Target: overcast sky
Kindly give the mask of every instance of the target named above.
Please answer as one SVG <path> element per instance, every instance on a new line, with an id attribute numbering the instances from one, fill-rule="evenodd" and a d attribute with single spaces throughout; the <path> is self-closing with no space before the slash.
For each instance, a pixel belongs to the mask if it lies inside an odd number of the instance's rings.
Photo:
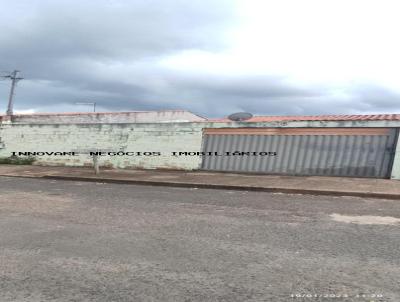
<path id="1" fill-rule="evenodd" d="M 73 103 L 97 101 L 99 111 L 186 109 L 205 116 L 217 117 L 240 111 L 266 115 L 348 114 L 367 113 L 400 113 L 400 20 L 399 16 L 400 4 L 398 0 L 151 0 L 64 0 L 26 0 L 10 1 L 0 0 L 0 69 L 2 76 L 17 68 L 25 79 L 18 83 L 15 99 L 15 109 L 19 112 L 86 111 L 91 109 Z M 10 80 L 2 80 L 0 84 L 0 111 L 6 111 Z"/>

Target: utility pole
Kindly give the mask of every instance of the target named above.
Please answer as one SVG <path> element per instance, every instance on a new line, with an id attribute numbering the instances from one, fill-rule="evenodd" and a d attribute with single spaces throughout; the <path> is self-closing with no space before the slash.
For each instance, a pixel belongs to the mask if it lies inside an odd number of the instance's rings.
<path id="1" fill-rule="evenodd" d="M 2 77 L 11 79 L 11 85 L 8 104 L 6 115 L 13 115 L 13 99 L 14 95 L 15 87 L 18 81 L 23 79 L 22 77 L 18 77 L 19 70 L 14 70 L 10 75 L 4 76 Z"/>

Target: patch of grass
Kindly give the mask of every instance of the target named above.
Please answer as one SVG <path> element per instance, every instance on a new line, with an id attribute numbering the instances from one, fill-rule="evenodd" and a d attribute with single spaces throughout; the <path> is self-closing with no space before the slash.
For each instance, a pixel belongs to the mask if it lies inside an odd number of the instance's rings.
<path id="1" fill-rule="evenodd" d="M 11 157 L 6 157 L 0 158 L 0 164 L 4 164 L 21 165 L 31 165 L 36 159 L 33 157 L 25 157 L 23 158 L 15 156 L 9 156 Z"/>

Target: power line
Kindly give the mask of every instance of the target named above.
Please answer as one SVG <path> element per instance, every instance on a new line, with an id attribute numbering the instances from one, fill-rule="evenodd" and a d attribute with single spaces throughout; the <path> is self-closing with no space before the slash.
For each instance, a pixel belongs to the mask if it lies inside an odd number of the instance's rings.
<path id="1" fill-rule="evenodd" d="M 11 74 L 4 76 L 2 76 L 3 78 L 12 80 L 11 81 L 11 86 L 10 90 L 9 97 L 8 105 L 6 114 L 9 115 L 13 115 L 13 100 L 15 92 L 15 88 L 18 81 L 23 79 L 22 77 L 18 77 L 19 70 L 14 70 Z"/>

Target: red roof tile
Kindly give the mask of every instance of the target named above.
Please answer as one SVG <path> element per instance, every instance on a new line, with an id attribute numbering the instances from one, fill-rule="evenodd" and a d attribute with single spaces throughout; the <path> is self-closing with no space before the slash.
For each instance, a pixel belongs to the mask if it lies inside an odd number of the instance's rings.
<path id="1" fill-rule="evenodd" d="M 326 115 L 304 116 L 255 116 L 244 122 L 263 122 L 286 121 L 378 121 L 383 120 L 396 121 L 400 121 L 400 114 L 376 114 L 372 115 Z M 207 121 L 216 122 L 233 122 L 226 118 L 220 119 L 210 119 Z"/>

